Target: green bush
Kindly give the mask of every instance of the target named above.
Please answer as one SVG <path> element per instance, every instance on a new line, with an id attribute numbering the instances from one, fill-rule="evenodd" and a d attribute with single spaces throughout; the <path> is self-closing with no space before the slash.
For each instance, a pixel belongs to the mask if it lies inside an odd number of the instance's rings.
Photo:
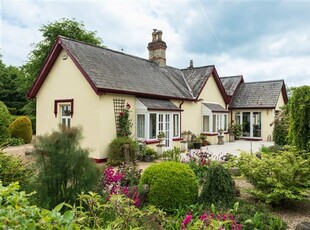
<path id="1" fill-rule="evenodd" d="M 109 145 L 108 160 L 108 164 L 116 166 L 121 164 L 127 161 L 127 160 L 133 163 L 135 163 L 135 161 L 138 155 L 139 147 L 137 142 L 130 138 L 124 137 L 116 137 Z M 128 156 L 126 156 L 126 151 L 128 151 Z"/>
<path id="2" fill-rule="evenodd" d="M 0 153 L 0 181 L 2 181 L 3 185 L 6 186 L 13 182 L 19 182 L 20 185 L 24 185 L 28 180 L 30 176 L 33 172 L 21 162 L 21 160 L 12 156 L 5 155 L 5 153 L 1 152 Z"/>
<path id="3" fill-rule="evenodd" d="M 171 212 L 179 208 L 180 207 L 192 204 L 196 201 L 198 194 L 198 183 L 195 175 L 192 169 L 188 166 L 182 163 L 176 162 L 172 162 L 168 161 L 149 166 L 142 175 L 139 185 L 140 188 L 145 184 L 149 185 L 149 191 L 146 198 L 146 202 L 159 208 L 163 209 L 164 211 Z"/>
<path id="4" fill-rule="evenodd" d="M 75 216 L 73 211 L 69 210 L 62 214 L 61 215 L 60 210 L 63 206 L 63 204 L 59 205 L 52 210 L 41 209 L 36 206 L 30 205 L 28 198 L 34 193 L 27 194 L 23 191 L 19 191 L 19 187 L 18 183 L 13 183 L 5 187 L 0 183 L 0 195 L 1 199 L 0 206 L 0 226 L 3 226 L 3 229 L 79 229 L 83 226 L 76 224 Z"/>
<path id="5" fill-rule="evenodd" d="M 24 144 L 24 140 L 20 138 L 15 138 L 9 137 L 11 138 L 8 138 L 0 144 L 0 148 L 3 147 L 15 146 L 19 146 Z"/>
<path id="6" fill-rule="evenodd" d="M 235 199 L 235 192 L 234 183 L 229 170 L 225 168 L 221 165 L 211 165 L 207 172 L 205 183 L 203 185 L 201 194 L 200 199 L 203 203 L 216 205 L 216 206 L 224 208 L 229 207 L 234 203 Z"/>
<path id="7" fill-rule="evenodd" d="M 36 161 L 37 165 L 36 169 L 38 170 L 37 179 L 36 177 L 29 188 L 37 191 L 36 196 L 41 207 L 51 208 L 62 202 L 66 202 L 70 203 L 74 201 L 79 193 L 83 191 L 90 191 L 96 188 L 99 182 L 100 175 L 99 170 L 94 163 L 89 157 L 89 150 L 80 147 L 81 133 L 80 129 L 76 128 L 72 128 L 68 129 L 64 129 L 60 131 L 56 131 L 49 135 L 39 136 L 34 150 L 34 154 L 37 159 Z"/>
<path id="8" fill-rule="evenodd" d="M 30 143 L 32 139 L 32 126 L 31 121 L 28 117 L 24 116 L 21 116 L 16 119 L 9 125 L 9 129 L 12 137 L 18 138 L 22 138 L 23 139 L 25 143 Z"/>
<path id="9" fill-rule="evenodd" d="M 267 203 L 275 204 L 279 204 L 287 200 L 301 200 L 305 198 L 310 185 L 310 172 L 309 168 L 310 162 L 310 152 L 299 151 L 292 147 L 286 147 L 285 151 L 278 151 L 274 153 L 262 154 L 261 159 L 251 154 L 242 153 L 239 162 L 239 169 L 249 182 L 255 186 L 255 188 L 249 191 L 259 199 Z"/>
<path id="10" fill-rule="evenodd" d="M 9 125 L 11 121 L 11 116 L 8 110 L 8 109 L 5 104 L 1 101 L 0 102 L 0 143 L 4 141 L 4 140 L 10 136 L 10 134 L 8 128 Z"/>
<path id="11" fill-rule="evenodd" d="M 265 230 L 281 230 L 288 229 L 285 227 L 287 227 L 285 223 L 280 219 L 272 214 L 271 214 L 270 210 L 267 206 L 263 204 L 258 202 L 254 204 L 248 202 L 243 200 L 239 200 L 238 214 L 239 220 L 242 224 L 242 229 L 247 230 L 260 229 Z"/>

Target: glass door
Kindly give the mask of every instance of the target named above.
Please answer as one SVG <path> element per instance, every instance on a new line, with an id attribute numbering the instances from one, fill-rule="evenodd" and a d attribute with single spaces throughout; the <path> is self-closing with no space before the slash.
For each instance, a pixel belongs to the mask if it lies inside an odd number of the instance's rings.
<path id="1" fill-rule="evenodd" d="M 251 121 L 250 112 L 243 112 L 242 115 L 242 136 L 245 137 L 250 137 L 251 135 Z"/>

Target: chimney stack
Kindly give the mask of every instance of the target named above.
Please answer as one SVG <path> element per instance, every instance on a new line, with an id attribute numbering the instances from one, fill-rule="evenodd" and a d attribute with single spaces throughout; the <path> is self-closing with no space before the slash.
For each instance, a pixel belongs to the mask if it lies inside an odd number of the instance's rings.
<path id="1" fill-rule="evenodd" d="M 187 68 L 190 69 L 194 68 L 193 64 L 193 60 L 190 60 L 190 66 Z"/>
<path id="2" fill-rule="evenodd" d="M 165 67 L 166 65 L 166 56 L 165 51 L 167 47 L 166 43 L 163 41 L 162 40 L 162 34 L 163 32 L 161 30 L 153 29 L 152 36 L 152 42 L 148 43 L 148 45 L 147 47 L 149 51 L 149 60 L 152 61 L 156 62 L 160 67 Z"/>

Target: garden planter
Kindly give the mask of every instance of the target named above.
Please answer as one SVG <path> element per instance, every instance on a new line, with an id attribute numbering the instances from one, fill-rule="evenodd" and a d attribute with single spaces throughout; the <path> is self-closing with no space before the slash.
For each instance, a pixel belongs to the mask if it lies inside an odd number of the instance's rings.
<path id="1" fill-rule="evenodd" d="M 190 142 L 191 142 L 192 136 L 192 134 L 188 134 L 187 137 L 187 141 Z"/>
<path id="2" fill-rule="evenodd" d="M 161 137 L 163 138 L 158 138 L 158 141 L 161 143 L 159 144 L 164 144 L 165 138 L 166 137 Z"/>
<path id="3" fill-rule="evenodd" d="M 183 141 L 187 141 L 188 139 L 188 135 L 186 134 L 182 134 Z"/>
<path id="4" fill-rule="evenodd" d="M 152 161 L 152 157 L 149 155 L 147 155 L 143 157 L 143 161 L 146 162 L 151 162 Z"/>
<path id="5" fill-rule="evenodd" d="M 193 143 L 194 150 L 195 149 L 200 149 L 202 144 L 200 143 Z"/>

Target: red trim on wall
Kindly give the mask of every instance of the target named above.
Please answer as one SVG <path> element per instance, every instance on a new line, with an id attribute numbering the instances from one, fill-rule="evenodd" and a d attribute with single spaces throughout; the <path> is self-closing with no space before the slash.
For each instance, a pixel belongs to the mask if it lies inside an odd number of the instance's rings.
<path id="1" fill-rule="evenodd" d="M 158 140 L 145 140 L 145 142 L 144 140 L 145 144 L 148 144 L 146 145 L 151 144 L 156 144 L 161 142 Z"/>
<path id="2" fill-rule="evenodd" d="M 182 138 L 176 137 L 178 138 L 173 138 L 173 141 L 182 141 L 184 139 Z"/>
<path id="3" fill-rule="evenodd" d="M 217 136 L 220 134 L 216 133 L 203 133 L 200 135 L 209 136 Z"/>
<path id="4" fill-rule="evenodd" d="M 103 158 L 99 159 L 95 158 L 89 158 L 94 161 L 96 162 L 94 163 L 99 163 L 97 164 L 102 163 L 103 163 L 107 162 L 108 158 Z"/>
<path id="5" fill-rule="evenodd" d="M 254 138 L 248 137 L 243 137 L 239 139 L 250 141 L 262 141 L 262 138 L 256 138 L 252 137 Z"/>
<path id="6" fill-rule="evenodd" d="M 58 104 L 61 103 L 70 103 L 71 109 L 70 114 L 72 119 L 74 111 L 74 99 L 58 99 L 54 101 L 54 111 L 55 117 L 57 117 L 58 111 Z"/>

